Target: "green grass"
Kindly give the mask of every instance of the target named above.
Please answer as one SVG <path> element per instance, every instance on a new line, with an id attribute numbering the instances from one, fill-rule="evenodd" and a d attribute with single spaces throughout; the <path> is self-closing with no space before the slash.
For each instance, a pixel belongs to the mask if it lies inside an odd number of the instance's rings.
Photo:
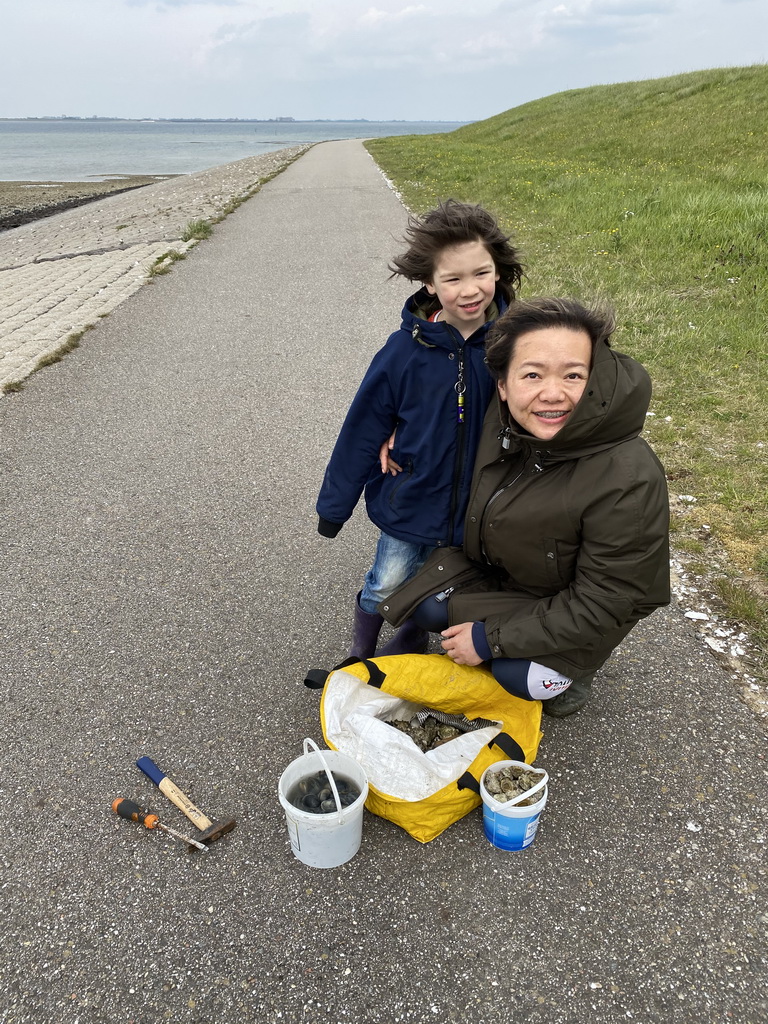
<path id="1" fill-rule="evenodd" d="M 54 365 L 62 360 L 64 356 L 79 347 L 82 337 L 95 325 L 89 324 L 84 328 L 67 336 L 65 340 L 54 350 L 39 359 L 32 372 L 38 371 L 46 367 Z M 23 390 L 24 382 L 8 382 L 1 387 L 4 394 L 11 394 Z"/>
<path id="2" fill-rule="evenodd" d="M 208 220 L 199 219 L 188 222 L 181 236 L 181 241 L 202 240 L 210 237 L 213 229 L 211 224 Z"/>
<path id="3" fill-rule="evenodd" d="M 39 370 L 57 363 L 61 361 L 65 355 L 79 347 L 82 337 L 95 325 L 89 324 L 84 328 L 67 336 L 63 343 L 55 350 L 42 357 L 35 366 L 35 370 Z"/>
<path id="4" fill-rule="evenodd" d="M 156 259 L 150 267 L 148 271 L 148 282 L 151 282 L 155 277 L 164 275 L 170 272 L 174 264 L 186 258 L 186 253 L 181 253 L 176 250 L 168 250 Z"/>
<path id="5" fill-rule="evenodd" d="M 662 79 L 570 91 L 529 103 L 449 134 L 371 140 L 365 145 L 414 211 L 423 212 L 445 197 L 482 203 L 495 212 L 523 249 L 527 270 L 522 295 L 564 294 L 588 301 L 609 301 L 620 322 L 614 344 L 644 362 L 653 377 L 655 389 L 646 435 L 666 466 L 672 493 L 693 495 L 676 534 L 695 538 L 704 524 L 728 555 L 729 585 L 713 585 L 734 617 L 741 606 L 734 595 L 747 590 L 758 605 L 758 634 L 768 643 L 768 405 L 768 163 L 768 65 L 698 72 Z"/>

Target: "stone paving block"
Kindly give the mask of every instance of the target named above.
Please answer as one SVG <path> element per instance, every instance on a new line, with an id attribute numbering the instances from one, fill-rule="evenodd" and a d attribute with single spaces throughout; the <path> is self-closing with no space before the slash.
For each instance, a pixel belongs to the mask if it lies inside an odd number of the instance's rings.
<path id="1" fill-rule="evenodd" d="M 41 359 L 57 351 L 71 334 L 84 330 L 128 298 L 148 280 L 154 263 L 171 250 L 184 254 L 196 241 L 181 241 L 187 225 L 194 220 L 214 221 L 227 213 L 229 205 L 247 196 L 263 181 L 277 173 L 310 147 L 298 146 L 167 180 L 127 193 L 112 196 L 0 234 L 0 398 L 5 386 L 19 383 L 36 369 Z"/>

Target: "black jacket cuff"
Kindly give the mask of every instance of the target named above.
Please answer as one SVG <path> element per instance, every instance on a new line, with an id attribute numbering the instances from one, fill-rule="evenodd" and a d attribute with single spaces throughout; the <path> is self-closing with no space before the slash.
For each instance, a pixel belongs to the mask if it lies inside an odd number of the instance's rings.
<path id="1" fill-rule="evenodd" d="M 335 538 L 343 527 L 343 523 L 335 523 L 325 519 L 323 517 L 319 517 L 318 526 L 318 533 L 322 536 L 329 538 Z"/>

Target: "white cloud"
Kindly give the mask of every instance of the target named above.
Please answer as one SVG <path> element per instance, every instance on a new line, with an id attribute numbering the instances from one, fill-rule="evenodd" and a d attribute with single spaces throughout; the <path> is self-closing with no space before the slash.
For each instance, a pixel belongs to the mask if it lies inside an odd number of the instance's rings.
<path id="1" fill-rule="evenodd" d="M 369 8 L 359 19 L 360 23 L 364 25 L 369 24 L 376 26 L 389 22 L 401 23 L 407 20 L 421 15 L 430 13 L 430 9 L 422 4 L 417 6 L 408 6 L 399 10 L 391 11 L 386 11 L 379 8 Z"/>
<path id="2" fill-rule="evenodd" d="M 351 117 L 461 120 L 485 117 L 539 96 L 597 83 L 657 77 L 697 68 L 762 62 L 768 59 L 768 7 L 763 0 L 561 0 L 427 0 L 423 3 L 385 0 L 364 4 L 354 0 L 84 0 L 29 0 L 8 6 L 3 19 L 4 59 L 0 66 L 0 116 L 64 113 L 130 116 L 274 116 L 278 111 L 300 117 Z"/>

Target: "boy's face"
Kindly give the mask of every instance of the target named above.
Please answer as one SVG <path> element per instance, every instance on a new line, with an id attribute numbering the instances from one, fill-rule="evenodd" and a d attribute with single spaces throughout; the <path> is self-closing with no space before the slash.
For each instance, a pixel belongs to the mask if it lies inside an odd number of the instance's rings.
<path id="1" fill-rule="evenodd" d="M 429 293 L 437 296 L 443 310 L 442 319 L 458 329 L 465 339 L 486 322 L 486 312 L 494 297 L 496 283 L 500 276 L 489 252 L 481 241 L 472 241 L 443 249 L 436 260 L 432 281 L 425 283 Z"/>

